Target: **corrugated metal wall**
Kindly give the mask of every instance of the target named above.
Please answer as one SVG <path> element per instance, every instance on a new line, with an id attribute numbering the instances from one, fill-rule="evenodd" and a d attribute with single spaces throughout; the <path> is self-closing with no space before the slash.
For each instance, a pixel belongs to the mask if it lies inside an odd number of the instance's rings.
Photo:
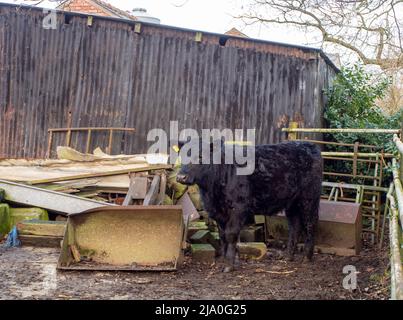
<path id="1" fill-rule="evenodd" d="M 322 90 L 335 74 L 335 70 L 318 51 L 236 38 L 229 38 L 225 46 L 219 46 L 219 35 L 203 34 L 202 42 L 195 42 L 195 32 L 143 24 L 140 34 L 135 32 L 133 24 L 109 19 L 94 18 L 93 26 L 87 26 L 87 19 L 84 15 L 58 13 L 57 29 L 44 29 L 41 24 L 45 15 L 42 10 L 23 8 L 11 5 L 0 5 L 0 157 L 44 157 L 46 152 L 47 128 L 67 127 L 70 112 L 72 127 L 102 126 L 135 127 L 137 132 L 116 138 L 113 151 L 126 153 L 145 152 L 149 144 L 146 140 L 147 132 L 153 128 L 169 129 L 169 120 L 178 120 L 181 128 L 256 128 L 257 143 L 279 142 L 282 138 L 281 127 L 287 126 L 289 119 L 299 120 L 306 126 L 321 126 L 324 101 Z M 86 137 L 77 133 L 72 140 L 72 146 L 84 151 Z M 98 134 L 93 141 L 93 146 L 107 146 L 106 137 Z M 64 138 L 59 135 L 54 144 L 63 144 Z"/>

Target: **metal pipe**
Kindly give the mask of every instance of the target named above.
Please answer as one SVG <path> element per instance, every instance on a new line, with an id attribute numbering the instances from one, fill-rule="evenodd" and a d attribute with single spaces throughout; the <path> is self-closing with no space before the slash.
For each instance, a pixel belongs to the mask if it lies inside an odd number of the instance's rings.
<path id="1" fill-rule="evenodd" d="M 377 213 L 376 211 L 381 208 L 379 208 L 376 210 L 376 205 L 374 204 L 372 204 L 372 208 L 374 209 L 372 215 L 373 215 L 373 219 L 371 222 L 371 224 L 372 230 L 376 231 L 376 239 L 374 235 L 371 236 L 372 244 L 375 244 L 375 240 L 377 240 L 378 240 L 379 227 L 379 223 L 380 221 L 376 218 L 380 218 L 379 215 L 377 217 Z M 378 163 L 379 157 L 377 154 L 375 167 L 374 174 L 374 179 L 373 184 L 374 186 L 378 186 L 378 180 L 377 182 L 378 176 L 377 176 L 379 164 L 378 166 Z M 372 195 L 372 201 L 374 201 L 374 203 L 377 199 L 377 195 L 373 194 L 375 195 Z M 380 176 L 379 179 L 380 181 Z M 374 220 L 376 219 L 377 221 Z"/>
<path id="2" fill-rule="evenodd" d="M 355 144 L 348 143 L 334 142 L 318 140 L 306 139 L 296 139 L 293 141 L 310 142 L 320 144 L 324 144 L 342 146 L 348 146 L 353 147 L 354 145 Z M 382 147 L 378 146 L 372 145 L 359 144 L 359 147 L 366 148 L 375 148 L 379 149 Z"/>
<path id="3" fill-rule="evenodd" d="M 354 157 L 355 153 L 353 152 L 321 152 L 321 155 L 326 157 L 326 156 L 353 157 Z M 368 158 L 375 158 L 381 154 L 379 153 L 356 153 L 357 157 Z M 395 156 L 391 153 L 386 153 L 382 155 L 385 158 L 392 158 Z"/>
<path id="4" fill-rule="evenodd" d="M 400 153 L 403 154 L 403 143 L 399 138 L 397 134 L 394 134 L 393 139 L 394 142 Z"/>
<path id="5" fill-rule="evenodd" d="M 394 189 L 394 184 L 392 183 L 394 182 L 390 183 L 389 189 L 387 193 L 386 198 L 385 204 L 383 217 L 382 226 L 379 244 L 379 249 L 382 249 L 383 242 L 384 236 L 385 226 L 386 222 L 386 218 L 389 208 L 389 202 L 390 202 L 389 198 L 392 194 Z"/>
<path id="6" fill-rule="evenodd" d="M 378 133 L 387 134 L 398 134 L 402 131 L 399 129 L 351 129 L 329 128 L 282 128 L 283 133 L 284 132 L 290 132 L 294 133 L 298 132 L 311 133 L 361 133 L 366 134 L 371 133 L 375 133 L 380 134 Z"/>
<path id="7" fill-rule="evenodd" d="M 323 175 L 332 176 L 348 177 L 355 178 L 356 178 L 366 179 L 371 180 L 375 178 L 373 176 L 357 175 L 342 173 L 338 172 L 332 173 L 334 172 L 323 172 Z M 379 179 L 377 176 L 376 179 Z"/>
<path id="8" fill-rule="evenodd" d="M 400 253 L 399 230 L 398 212 L 397 211 L 394 197 L 391 195 L 388 196 L 390 203 L 390 215 L 389 219 L 390 235 L 391 261 L 391 300 L 403 300 L 403 277 L 402 262 Z"/>
<path id="9" fill-rule="evenodd" d="M 325 160 L 330 160 L 347 161 L 352 162 L 356 161 L 356 162 L 373 163 L 377 163 L 375 162 L 377 161 L 373 160 L 355 159 L 357 160 L 350 158 L 333 157 L 323 156 L 322 158 Z"/>
<path id="10" fill-rule="evenodd" d="M 323 181 L 322 184 L 322 186 L 329 187 L 337 187 L 351 189 L 357 189 L 361 187 L 365 190 L 375 191 L 386 192 L 388 191 L 388 188 L 380 187 L 376 187 L 369 185 L 365 185 L 351 184 L 345 183 L 333 182 Z"/>
<path id="11" fill-rule="evenodd" d="M 399 177 L 399 173 L 398 171 L 396 159 L 392 159 L 392 171 L 394 180 L 395 190 L 398 207 L 398 211 L 400 219 L 400 222 L 403 226 L 403 189 L 402 184 Z"/>

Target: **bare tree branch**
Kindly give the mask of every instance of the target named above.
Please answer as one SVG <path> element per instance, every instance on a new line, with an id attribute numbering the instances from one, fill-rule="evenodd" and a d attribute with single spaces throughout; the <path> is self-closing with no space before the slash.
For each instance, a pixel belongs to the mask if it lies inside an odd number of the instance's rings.
<path id="1" fill-rule="evenodd" d="M 391 68 L 403 68 L 402 25 L 403 21 L 403 0 L 279 0 L 249 0 L 249 7 L 238 17 L 247 23 L 277 24 L 294 25 L 308 32 L 313 29 L 318 30 L 323 42 L 345 48 L 358 56 L 364 64 L 378 65 L 384 70 Z"/>

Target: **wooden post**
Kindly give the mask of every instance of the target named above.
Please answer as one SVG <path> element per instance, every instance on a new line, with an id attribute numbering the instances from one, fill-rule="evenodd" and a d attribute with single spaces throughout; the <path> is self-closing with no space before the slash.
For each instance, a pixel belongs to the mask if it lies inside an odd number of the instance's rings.
<path id="1" fill-rule="evenodd" d="M 67 130 L 66 141 L 66 146 L 70 147 L 71 139 L 71 130 Z"/>
<path id="2" fill-rule="evenodd" d="M 356 142 L 354 144 L 354 149 L 353 166 L 353 177 L 355 178 L 357 174 L 357 158 L 358 158 L 357 156 L 359 148 L 359 144 L 360 143 Z"/>
<path id="3" fill-rule="evenodd" d="M 90 152 L 90 148 L 91 138 L 92 130 L 90 129 L 88 129 L 87 139 L 86 148 L 86 153 L 88 154 Z"/>
<path id="4" fill-rule="evenodd" d="M 113 133 L 113 129 L 110 129 L 109 134 L 108 152 L 110 154 L 112 153 L 112 149 Z"/>
<path id="5" fill-rule="evenodd" d="M 289 132 L 288 136 L 288 140 L 296 140 L 297 138 L 297 133 L 295 132 Z M 292 120 L 289 124 L 289 128 L 291 129 L 295 129 L 298 128 L 298 122 L 293 122 Z"/>
<path id="6" fill-rule="evenodd" d="M 51 150 L 53 139 L 53 131 L 48 131 L 49 136 L 48 137 L 48 144 L 47 149 L 46 158 L 50 158 L 51 156 Z"/>

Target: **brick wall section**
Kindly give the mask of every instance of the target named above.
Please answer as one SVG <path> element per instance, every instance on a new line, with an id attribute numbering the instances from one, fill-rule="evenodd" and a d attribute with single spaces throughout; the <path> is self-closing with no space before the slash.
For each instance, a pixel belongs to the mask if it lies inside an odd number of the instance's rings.
<path id="1" fill-rule="evenodd" d="M 91 2 L 84 0 L 73 0 L 63 7 L 63 10 L 67 11 L 71 11 L 85 13 L 94 14 L 104 16 L 113 16 L 107 12 L 104 11 L 98 7 L 91 4 Z"/>

